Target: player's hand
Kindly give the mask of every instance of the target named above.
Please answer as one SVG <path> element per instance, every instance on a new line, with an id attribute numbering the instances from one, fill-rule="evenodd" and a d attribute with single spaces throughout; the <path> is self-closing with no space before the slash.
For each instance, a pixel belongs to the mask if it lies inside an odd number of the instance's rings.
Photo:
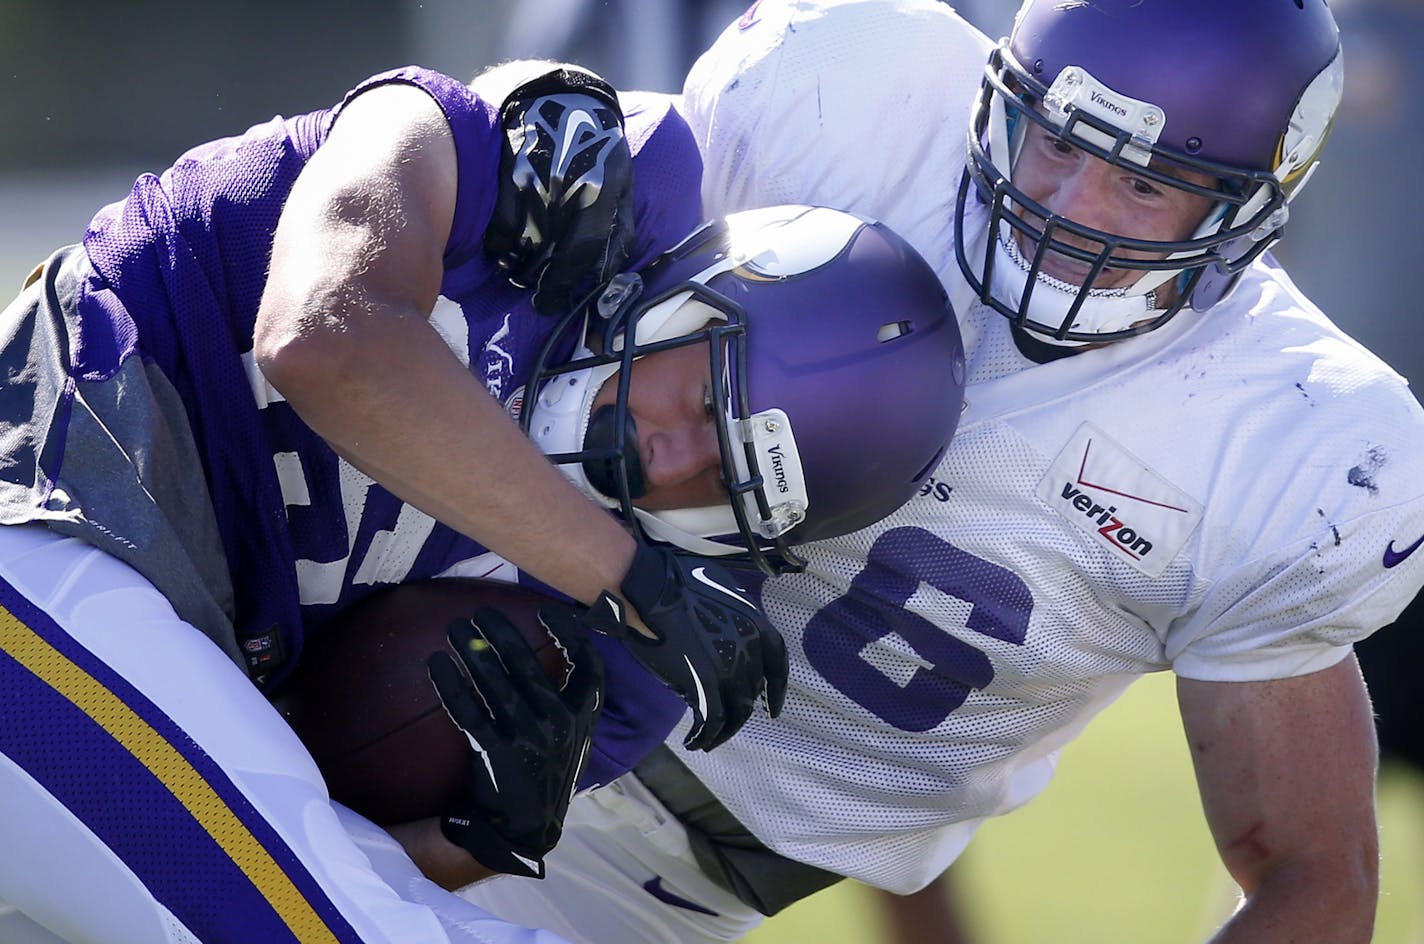
<path id="1" fill-rule="evenodd" d="M 465 670 L 444 652 L 433 653 L 427 661 L 428 673 L 447 712 L 470 740 L 471 791 L 468 802 L 440 817 L 442 834 L 488 868 L 501 872 L 543 879 L 543 857 L 558 841 L 567 809 L 590 749 L 592 731 L 601 700 L 602 662 L 572 611 L 559 606 L 540 609 L 539 618 L 564 651 L 571 668 L 562 686 L 549 678 L 518 631 L 499 610 L 483 606 L 472 619 L 452 623 L 447 635 Z"/>
<path id="2" fill-rule="evenodd" d="M 779 715 L 786 693 L 788 665 L 784 640 L 726 569 L 710 559 L 678 555 L 669 550 L 640 544 L 619 590 L 657 638 L 653 640 L 629 626 L 621 602 L 606 592 L 583 615 L 584 622 L 595 630 L 619 638 L 640 663 L 680 695 L 693 708 L 694 722 L 683 744 L 690 749 L 711 750 L 735 734 L 749 718 L 758 697 L 764 690 L 769 715 Z"/>
<path id="3" fill-rule="evenodd" d="M 517 287 L 534 288 L 533 305 L 544 314 L 565 312 L 581 290 L 591 289 L 624 269 L 633 238 L 632 159 L 624 134 L 622 112 L 613 88 L 591 72 L 564 67 L 520 85 L 505 101 L 499 114 L 504 133 L 496 204 L 483 243 Z"/>

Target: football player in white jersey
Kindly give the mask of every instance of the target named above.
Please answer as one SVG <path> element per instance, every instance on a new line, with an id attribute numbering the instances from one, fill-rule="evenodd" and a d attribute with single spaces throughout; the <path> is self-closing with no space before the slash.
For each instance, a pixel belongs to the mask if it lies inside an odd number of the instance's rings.
<path id="1" fill-rule="evenodd" d="M 916 499 L 879 525 L 807 548 L 807 571 L 766 581 L 761 601 L 790 646 L 790 689 L 780 719 L 753 718 L 739 737 L 707 757 L 668 746 L 625 778 L 574 801 L 546 883 L 495 880 L 469 892 L 494 910 L 586 942 L 733 941 L 778 908 L 846 875 L 900 893 L 920 888 L 948 867 L 984 820 L 1020 807 L 1048 784 L 1059 750 L 1139 675 L 1172 670 L 1207 821 L 1243 899 L 1214 941 L 1369 941 L 1377 894 L 1374 728 L 1352 645 L 1395 617 L 1424 580 L 1424 416 L 1401 378 L 1338 329 L 1296 289 L 1268 252 L 1318 157 L 1341 94 L 1339 33 L 1324 0 L 1025 0 L 1010 39 L 996 46 L 942 4 L 923 0 L 758 0 L 690 71 L 683 102 L 705 158 L 704 199 L 713 212 L 799 199 L 885 218 L 935 264 L 961 318 L 969 366 L 966 414 L 944 460 Z"/>

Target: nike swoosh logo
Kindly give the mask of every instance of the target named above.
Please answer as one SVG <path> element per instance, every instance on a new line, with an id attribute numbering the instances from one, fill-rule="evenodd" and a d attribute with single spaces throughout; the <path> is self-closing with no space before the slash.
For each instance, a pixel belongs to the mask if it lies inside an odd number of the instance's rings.
<path id="1" fill-rule="evenodd" d="M 1424 535 L 1401 550 L 1396 550 L 1391 539 L 1383 554 L 1383 566 L 1388 569 L 1397 566 L 1414 553 L 1424 542 Z"/>
<path id="2" fill-rule="evenodd" d="M 554 176 L 563 177 L 571 160 L 572 151 L 579 146 L 579 136 L 582 129 L 586 126 L 595 132 L 601 131 L 601 127 L 587 111 L 577 110 L 570 113 L 566 125 L 567 131 L 561 142 L 561 150 L 555 162 L 556 172 Z"/>
<path id="3" fill-rule="evenodd" d="M 490 782 L 494 787 L 496 793 L 500 793 L 500 785 L 488 753 L 472 734 L 456 719 L 444 702 L 443 698 L 439 698 L 439 691 L 437 686 L 437 696 L 442 708 L 453 723 L 467 739 L 472 750 L 478 755 L 484 766 Z"/>
<path id="4" fill-rule="evenodd" d="M 707 714 L 707 700 L 704 688 L 697 673 L 688 656 L 684 655 L 684 661 L 696 691 L 697 709 L 698 716 L 705 719 Z"/>
<path id="5" fill-rule="evenodd" d="M 719 916 L 717 912 L 675 894 L 663 888 L 661 876 L 649 880 L 643 884 L 643 888 L 654 897 L 669 905 L 698 913 L 715 917 Z"/>
<path id="6" fill-rule="evenodd" d="M 697 567 L 692 570 L 692 576 L 698 581 L 735 599 L 749 607 L 755 607 L 752 602 L 731 589 L 707 576 L 703 567 Z"/>

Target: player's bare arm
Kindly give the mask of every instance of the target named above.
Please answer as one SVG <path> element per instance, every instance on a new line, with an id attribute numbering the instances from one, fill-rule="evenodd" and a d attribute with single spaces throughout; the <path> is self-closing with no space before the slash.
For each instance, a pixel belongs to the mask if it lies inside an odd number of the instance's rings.
<path id="1" fill-rule="evenodd" d="M 262 371 L 312 427 L 358 468 L 413 505 L 497 551 L 520 568 L 584 602 L 592 602 L 603 588 L 616 587 L 632 558 L 633 542 L 617 523 L 585 499 L 547 463 L 477 380 L 461 365 L 426 319 L 440 289 L 443 253 L 454 210 L 457 177 L 454 148 L 446 121 L 434 101 L 418 89 L 391 85 L 366 92 L 348 105 L 327 141 L 295 184 L 275 236 L 270 276 L 258 317 L 254 350 Z"/>
<path id="2" fill-rule="evenodd" d="M 1378 890 L 1378 844 L 1374 804 L 1375 738 L 1367 694 L 1353 655 L 1333 667 L 1307 676 L 1257 683 L 1219 683 L 1179 680 L 1178 697 L 1207 818 L 1224 864 L 1244 891 L 1242 905 L 1212 941 L 1265 943 L 1293 941 L 1368 942 L 1371 936 Z"/>

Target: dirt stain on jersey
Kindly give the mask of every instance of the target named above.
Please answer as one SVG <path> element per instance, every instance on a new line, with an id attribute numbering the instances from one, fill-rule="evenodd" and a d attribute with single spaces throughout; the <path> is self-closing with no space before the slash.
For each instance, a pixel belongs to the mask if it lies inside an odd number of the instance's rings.
<path id="1" fill-rule="evenodd" d="M 1334 546 L 1338 547 L 1343 542 L 1337 524 L 1327 520 L 1326 523 L 1331 531 Z M 1320 549 L 1318 543 L 1312 542 L 1311 549 L 1319 554 Z M 1324 519 L 1326 516 L 1323 509 L 1317 508 L 1317 514 Z"/>
<path id="2" fill-rule="evenodd" d="M 1380 446 L 1371 446 L 1360 463 L 1351 468 L 1347 474 L 1347 482 L 1354 486 L 1365 489 L 1372 495 L 1378 494 L 1378 487 L 1376 481 L 1376 474 L 1387 462 L 1387 455 Z"/>

